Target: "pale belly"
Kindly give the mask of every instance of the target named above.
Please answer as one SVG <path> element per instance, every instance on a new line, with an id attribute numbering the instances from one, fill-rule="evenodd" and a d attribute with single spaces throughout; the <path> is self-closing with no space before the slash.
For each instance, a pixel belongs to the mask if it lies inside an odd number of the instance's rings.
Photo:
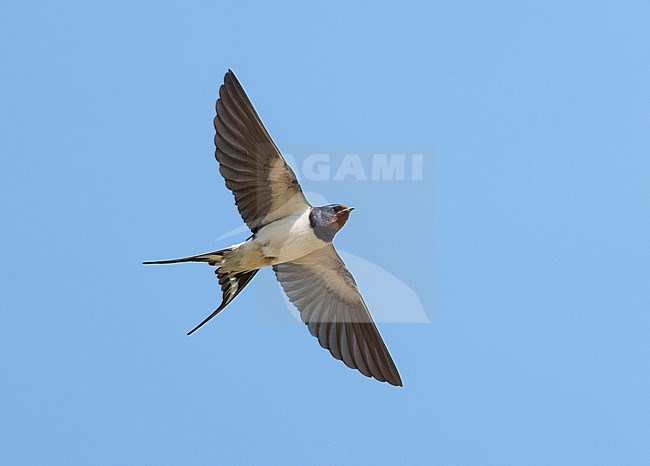
<path id="1" fill-rule="evenodd" d="M 291 262 L 327 245 L 328 244 L 316 237 L 310 225 L 309 218 L 310 209 L 307 209 L 303 214 L 287 217 L 267 225 L 260 229 L 253 237 L 242 243 L 232 246 L 224 252 L 223 259 L 219 265 L 221 271 L 228 272 L 235 272 L 252 270 L 285 262 Z"/>
<path id="2" fill-rule="evenodd" d="M 264 226 L 251 241 L 259 246 L 259 250 L 267 265 L 293 261 L 323 247 L 328 244 L 316 237 L 309 223 L 309 209 L 302 214 L 285 218 Z"/>

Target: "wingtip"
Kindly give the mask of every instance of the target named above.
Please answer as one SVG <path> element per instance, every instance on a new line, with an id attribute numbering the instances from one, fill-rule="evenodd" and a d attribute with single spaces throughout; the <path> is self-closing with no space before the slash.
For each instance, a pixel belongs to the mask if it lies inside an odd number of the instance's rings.
<path id="1" fill-rule="evenodd" d="M 389 379 L 383 380 L 390 385 L 397 387 L 403 387 L 403 383 L 400 377 L 396 379 Z"/>
<path id="2" fill-rule="evenodd" d="M 223 85 L 227 87 L 232 89 L 233 85 L 236 88 L 241 88 L 241 84 L 239 83 L 238 79 L 234 73 L 230 68 L 224 77 L 224 81 Z"/>

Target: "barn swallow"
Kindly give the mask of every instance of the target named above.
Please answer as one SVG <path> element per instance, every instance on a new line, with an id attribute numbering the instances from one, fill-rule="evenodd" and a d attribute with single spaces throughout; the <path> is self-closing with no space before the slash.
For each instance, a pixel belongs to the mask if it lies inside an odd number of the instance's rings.
<path id="1" fill-rule="evenodd" d="M 401 378 L 352 276 L 332 244 L 334 237 L 346 223 L 353 208 L 338 203 L 314 208 L 306 199 L 294 173 L 279 151 L 233 72 L 229 69 L 219 90 L 214 121 L 216 154 L 220 172 L 234 196 L 236 205 L 243 220 L 253 233 L 247 240 L 224 249 L 177 259 L 144 262 L 144 264 L 166 264 L 184 262 L 205 262 L 217 268 L 215 272 L 222 290 L 222 301 L 218 308 L 187 334 L 192 334 L 226 307 L 246 286 L 262 267 L 271 266 L 290 301 L 295 305 L 308 329 L 333 356 L 364 375 L 397 386 L 402 386 Z"/>

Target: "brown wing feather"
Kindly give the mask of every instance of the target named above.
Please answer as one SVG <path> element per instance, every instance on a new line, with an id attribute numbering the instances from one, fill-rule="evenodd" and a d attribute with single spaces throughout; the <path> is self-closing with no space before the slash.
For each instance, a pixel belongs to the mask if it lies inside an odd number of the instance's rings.
<path id="1" fill-rule="evenodd" d="M 229 70 L 219 91 L 219 98 L 216 103 L 216 115 L 214 122 L 216 132 L 214 140 L 216 148 L 215 154 L 220 166 L 220 172 L 226 181 L 226 185 L 233 193 L 237 207 L 245 223 L 254 231 L 275 220 L 294 213 L 301 212 L 309 206 L 295 175 L 282 156 L 264 126 L 233 72 Z"/>
<path id="2" fill-rule="evenodd" d="M 273 267 L 277 277 L 289 299 L 298 309 L 311 334 L 317 338 L 322 347 L 328 349 L 335 358 L 343 361 L 347 366 L 358 370 L 365 375 L 398 386 L 402 386 L 401 378 L 352 276 L 333 246 L 330 244 L 296 261 L 279 264 Z"/>

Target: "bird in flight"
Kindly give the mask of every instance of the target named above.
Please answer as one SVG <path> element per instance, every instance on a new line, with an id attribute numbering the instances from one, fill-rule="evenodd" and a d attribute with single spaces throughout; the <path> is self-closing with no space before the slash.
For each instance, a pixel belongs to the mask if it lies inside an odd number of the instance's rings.
<path id="1" fill-rule="evenodd" d="M 401 378 L 351 274 L 331 243 L 334 237 L 347 221 L 353 208 L 338 204 L 315 207 L 308 202 L 293 172 L 274 143 L 233 72 L 229 69 L 219 90 L 214 121 L 216 154 L 220 172 L 233 195 L 240 215 L 253 233 L 247 240 L 224 249 L 179 259 L 148 261 L 143 264 L 165 264 L 185 262 L 204 262 L 217 267 L 215 272 L 222 290 L 222 301 L 218 308 L 187 334 L 192 334 L 226 307 L 244 288 L 262 267 L 271 266 L 287 297 L 296 307 L 312 335 L 336 358 L 365 375 L 396 386 L 402 386 Z"/>

